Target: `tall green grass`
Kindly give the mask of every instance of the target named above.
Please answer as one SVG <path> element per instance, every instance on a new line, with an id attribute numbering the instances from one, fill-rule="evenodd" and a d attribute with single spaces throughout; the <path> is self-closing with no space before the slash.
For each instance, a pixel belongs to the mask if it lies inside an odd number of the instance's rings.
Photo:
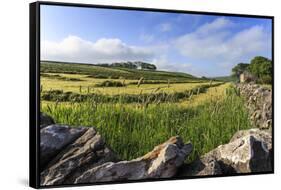
<path id="1" fill-rule="evenodd" d="M 191 142 L 194 148 L 189 161 L 207 152 L 221 144 L 227 143 L 234 133 L 239 130 L 250 128 L 247 112 L 244 106 L 243 100 L 237 95 L 233 89 L 228 89 L 225 98 L 219 101 L 211 101 L 202 105 L 192 108 L 187 108 L 171 103 L 152 104 L 148 106 L 137 106 L 137 104 L 99 103 L 93 102 L 74 103 L 70 106 L 65 106 L 65 104 L 51 104 L 43 107 L 41 111 L 50 114 L 55 120 L 58 123 L 66 124 L 74 126 L 95 126 L 105 139 L 108 145 L 123 159 L 129 160 L 143 155 L 149 151 L 155 146 L 169 139 L 171 136 L 178 135 L 182 137 L 186 143 Z"/>

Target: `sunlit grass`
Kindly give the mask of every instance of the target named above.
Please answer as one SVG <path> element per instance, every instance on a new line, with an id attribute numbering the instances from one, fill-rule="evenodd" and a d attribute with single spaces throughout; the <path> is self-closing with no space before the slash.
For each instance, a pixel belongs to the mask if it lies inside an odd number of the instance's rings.
<path id="1" fill-rule="evenodd" d="M 108 79 L 104 79 L 90 78 L 86 75 L 72 74 L 59 74 L 60 76 L 65 77 L 81 79 L 83 81 L 75 81 L 77 82 L 70 81 L 66 81 L 45 77 L 41 77 L 41 86 L 43 91 L 56 90 L 62 90 L 65 92 L 88 93 L 97 93 L 110 95 L 125 94 L 134 94 L 147 93 L 151 93 L 157 90 L 158 91 L 170 93 L 177 92 L 181 92 L 185 90 L 189 90 L 198 86 L 211 83 L 209 81 L 205 82 L 197 82 L 193 80 L 190 80 L 185 83 L 175 83 L 169 84 L 166 80 L 167 84 L 142 84 L 139 86 L 135 84 L 129 84 L 132 82 L 137 82 L 138 80 L 114 79 L 110 79 L 112 81 L 118 81 L 127 84 L 127 86 L 118 88 L 114 87 L 96 87 L 96 84 L 100 84 Z M 214 84 L 219 82 L 211 82 Z M 53 74 L 48 74 L 51 75 Z"/>
<path id="2" fill-rule="evenodd" d="M 171 103 L 150 104 L 147 106 L 140 104 L 130 104 L 86 102 L 80 103 L 55 103 L 43 102 L 41 110 L 45 112 L 53 117 L 57 123 L 61 123 L 76 126 L 96 127 L 108 144 L 122 159 L 130 159 L 138 157 L 148 152 L 155 146 L 165 141 L 172 136 L 177 135 L 181 136 L 185 142 L 192 142 L 194 149 L 192 156 L 188 159 L 190 160 L 209 151 L 219 145 L 228 142 L 231 137 L 237 130 L 250 128 L 249 118 L 242 99 L 236 95 L 229 83 L 218 87 L 211 88 L 204 94 L 200 94 L 191 101 L 199 102 L 193 106 L 179 106 L 179 104 Z"/>
<path id="3" fill-rule="evenodd" d="M 186 143 L 190 141 L 193 145 L 194 149 L 189 161 L 207 152 L 221 144 L 227 143 L 234 133 L 239 130 L 250 128 L 247 111 L 244 106 L 244 102 L 236 93 L 230 83 L 223 84 L 218 82 L 200 79 L 184 73 L 110 68 L 73 64 L 42 64 L 41 71 L 41 110 L 54 118 L 57 123 L 66 124 L 74 127 L 78 126 L 95 127 L 105 139 L 106 143 L 123 159 L 131 159 L 141 156 L 149 151 L 155 146 L 175 135 L 181 136 Z M 125 85 L 114 87 L 97 87 L 105 81 L 117 81 Z M 61 90 L 58 95 L 51 90 Z M 147 82 L 139 83 L 141 77 Z M 82 95 L 87 98 L 81 100 Z M 42 99 L 44 92 L 46 97 Z"/>
<path id="4" fill-rule="evenodd" d="M 177 105 L 185 107 L 195 107 L 206 103 L 212 101 L 218 101 L 222 99 L 224 99 L 227 90 L 225 89 L 229 89 L 231 87 L 231 83 L 227 83 L 219 86 L 211 87 L 213 88 L 208 88 L 206 93 L 202 93 L 198 95 L 193 96 L 187 100 L 184 100 L 178 103 L 177 104 Z"/>

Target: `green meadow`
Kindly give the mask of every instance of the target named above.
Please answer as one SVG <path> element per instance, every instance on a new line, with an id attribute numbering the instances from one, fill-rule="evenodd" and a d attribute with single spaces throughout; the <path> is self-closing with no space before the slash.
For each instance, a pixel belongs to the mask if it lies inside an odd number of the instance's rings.
<path id="1" fill-rule="evenodd" d="M 106 67 L 82 64 L 47 62 L 41 62 L 41 111 L 46 113 L 53 117 L 57 123 L 70 125 L 74 127 L 80 126 L 95 127 L 105 139 L 106 143 L 118 154 L 121 159 L 132 159 L 140 156 L 148 152 L 155 146 L 176 135 L 181 136 L 185 142 L 192 142 L 194 151 L 187 161 L 190 161 L 223 143 L 227 143 L 234 133 L 242 129 L 251 128 L 247 111 L 244 106 L 244 102 L 230 82 L 217 79 L 198 78 L 189 74 L 173 72 L 145 70 L 111 67 Z"/>

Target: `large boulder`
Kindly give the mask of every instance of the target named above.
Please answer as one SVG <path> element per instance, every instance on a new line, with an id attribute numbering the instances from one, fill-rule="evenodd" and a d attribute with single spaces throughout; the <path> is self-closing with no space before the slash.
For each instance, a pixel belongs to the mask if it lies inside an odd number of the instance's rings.
<path id="1" fill-rule="evenodd" d="M 155 147 L 152 151 L 141 157 L 130 161 L 121 161 L 116 163 L 110 162 L 104 164 L 96 167 L 92 167 L 75 180 L 75 183 L 86 183 L 101 182 L 112 181 L 135 180 L 153 178 L 169 178 L 175 176 L 179 167 L 183 164 L 187 156 L 191 153 L 192 149 L 192 144 L 184 144 L 181 138 L 177 137 L 173 137 L 164 143 Z"/>
<path id="2" fill-rule="evenodd" d="M 76 178 L 83 174 L 87 169 L 95 167 L 102 164 L 106 162 L 117 161 L 117 158 L 111 149 L 107 147 L 104 141 L 94 128 L 89 128 L 83 135 L 74 142 L 65 148 L 49 163 L 47 168 L 41 173 L 41 185 L 48 185 L 69 184 L 73 184 Z"/>
<path id="3" fill-rule="evenodd" d="M 40 130 L 40 169 L 42 170 L 50 160 L 60 152 L 64 147 L 68 145 L 74 141 L 83 134 L 86 130 L 86 128 L 81 127 L 73 128 L 66 125 L 62 125 L 54 124 L 46 127 Z"/>
<path id="4" fill-rule="evenodd" d="M 249 130 L 243 130 L 236 133 L 232 138 L 228 144 L 220 145 L 215 149 L 204 155 L 199 159 L 190 164 L 186 165 L 182 167 L 179 173 L 180 176 L 190 176 L 213 175 L 224 175 L 236 173 L 266 172 L 272 171 L 272 154 L 271 156 L 272 148 L 272 137 L 270 133 L 266 131 L 258 129 L 251 129 Z"/>
<path id="5" fill-rule="evenodd" d="M 54 119 L 48 115 L 42 112 L 40 112 L 40 129 L 41 129 L 49 125 L 55 124 Z"/>
<path id="6" fill-rule="evenodd" d="M 254 135 L 247 135 L 247 136 L 239 138 L 233 141 L 228 144 L 219 146 L 215 152 L 217 160 L 223 164 L 232 168 L 233 168 L 236 173 L 240 173 L 263 172 L 272 171 L 271 164 L 271 157 L 269 149 L 266 142 Z"/>
<path id="7" fill-rule="evenodd" d="M 233 142 L 238 139 L 246 136 L 250 135 L 255 137 L 261 141 L 266 144 L 268 150 L 271 151 L 272 147 L 272 136 L 271 131 L 267 130 L 261 130 L 257 128 L 253 128 L 251 129 L 245 130 L 241 130 L 235 133 L 230 140 L 230 142 Z"/>

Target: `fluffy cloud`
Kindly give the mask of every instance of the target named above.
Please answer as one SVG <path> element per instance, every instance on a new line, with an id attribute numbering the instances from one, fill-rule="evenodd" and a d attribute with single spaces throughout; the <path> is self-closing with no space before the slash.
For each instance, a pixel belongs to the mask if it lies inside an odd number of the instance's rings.
<path id="1" fill-rule="evenodd" d="M 212 34 L 216 32 L 222 30 L 220 29 L 225 29 L 230 27 L 233 26 L 233 23 L 229 20 L 223 17 L 216 18 L 213 22 L 207 23 L 199 27 L 196 31 L 197 34 L 200 35 L 206 35 L 212 33 Z"/>
<path id="2" fill-rule="evenodd" d="M 202 25 L 192 32 L 166 41 L 156 43 L 156 37 L 152 34 L 144 34 L 139 36 L 139 38 L 150 45 L 143 46 L 135 46 L 129 45 L 116 38 L 112 39 L 106 38 L 102 38 L 94 42 L 85 40 L 75 36 L 69 36 L 59 42 L 49 41 L 43 41 L 41 48 L 41 59 L 46 60 L 52 60 L 72 62 L 99 63 L 103 62 L 134 61 L 145 61 L 150 62 L 156 65 L 158 69 L 164 70 L 185 72 L 200 76 L 203 75 L 207 76 L 224 75 L 230 74 L 231 68 L 236 64 L 240 62 L 247 62 L 253 57 L 257 55 L 270 56 L 271 48 L 271 37 L 269 32 L 259 25 L 249 27 L 239 31 L 236 29 L 239 23 L 234 23 L 230 20 L 224 17 L 220 17 L 211 22 Z M 163 22 L 160 28 L 163 32 L 171 30 L 171 25 Z"/>
<path id="3" fill-rule="evenodd" d="M 159 70 L 170 71 L 183 72 L 190 73 L 194 73 L 193 71 L 192 64 L 188 63 L 178 63 L 174 61 L 170 61 L 165 54 L 162 55 L 157 57 L 153 59 L 151 63 L 156 65 Z"/>
<path id="4" fill-rule="evenodd" d="M 80 38 L 76 36 L 68 36 L 68 37 L 59 42 L 43 41 L 41 48 L 41 60 L 52 60 L 74 62 L 96 63 L 103 62 L 129 61 L 140 60 L 144 61 L 151 60 L 154 56 L 153 49 L 150 48 L 131 46 L 124 43 L 119 39 L 110 39 L 104 38 L 100 39 L 95 42 L 88 41 Z"/>
<path id="5" fill-rule="evenodd" d="M 179 51 L 182 55 L 194 60 L 204 61 L 225 70 L 228 69 L 228 73 L 233 65 L 237 64 L 239 62 L 247 60 L 248 61 L 254 56 L 262 54 L 271 50 L 271 41 L 265 30 L 262 26 L 253 26 L 233 34 L 230 29 L 236 25 L 229 20 L 222 17 L 217 19 L 212 22 L 203 25 L 193 32 L 184 35 L 176 39 L 174 43 L 175 46 Z"/>

